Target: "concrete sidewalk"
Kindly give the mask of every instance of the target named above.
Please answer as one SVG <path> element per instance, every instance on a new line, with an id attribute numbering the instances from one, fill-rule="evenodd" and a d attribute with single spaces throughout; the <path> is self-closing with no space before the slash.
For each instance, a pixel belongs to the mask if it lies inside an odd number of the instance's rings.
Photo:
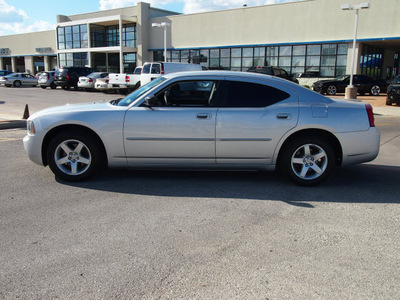
<path id="1" fill-rule="evenodd" d="M 357 100 L 361 100 L 371 104 L 373 106 L 374 114 L 381 116 L 391 116 L 400 117 L 400 106 L 386 106 L 386 94 L 378 96 L 358 96 Z M 4 113 L 0 112 L 0 129 L 26 128 L 26 120 L 23 119 L 24 111 L 21 111 L 20 115 L 9 113 Z M 339 98 L 343 99 L 345 94 L 338 94 L 331 98 Z"/>

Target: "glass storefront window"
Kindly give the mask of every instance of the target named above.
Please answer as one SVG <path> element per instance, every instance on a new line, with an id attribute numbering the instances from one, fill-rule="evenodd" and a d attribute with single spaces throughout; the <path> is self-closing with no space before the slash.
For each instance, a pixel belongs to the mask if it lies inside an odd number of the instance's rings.
<path id="1" fill-rule="evenodd" d="M 321 53 L 321 45 L 307 45 L 307 55 L 320 55 Z"/>
<path id="2" fill-rule="evenodd" d="M 292 46 L 280 46 L 279 49 L 279 56 L 290 56 L 292 53 Z"/>
<path id="3" fill-rule="evenodd" d="M 322 47 L 322 55 L 336 55 L 337 45 L 335 44 L 323 44 Z"/>
<path id="4" fill-rule="evenodd" d="M 296 56 L 304 56 L 306 53 L 306 46 L 293 46 L 293 55 Z"/>
<path id="5" fill-rule="evenodd" d="M 250 67 L 254 65 L 259 66 L 275 66 L 283 68 L 290 74 L 297 73 L 312 72 L 313 75 L 327 77 L 333 77 L 344 72 L 347 64 L 347 53 L 348 45 L 344 43 L 336 44 L 296 45 L 279 46 L 232 48 L 196 49 L 182 50 L 176 50 L 170 51 L 171 55 L 171 61 L 180 62 L 188 62 L 200 64 L 211 69 L 224 69 L 236 71 L 245 71 Z M 162 51 L 154 51 L 154 58 L 156 58 L 157 53 Z M 370 60 L 369 56 L 365 54 L 365 60 Z M 373 59 L 379 59 L 379 55 L 375 55 Z"/>
<path id="6" fill-rule="evenodd" d="M 240 48 L 235 48 L 231 49 L 231 57 L 240 58 L 241 58 L 242 54 L 242 49 Z"/>
<path id="7" fill-rule="evenodd" d="M 278 56 L 279 52 L 279 48 L 277 47 L 267 47 L 267 56 Z"/>

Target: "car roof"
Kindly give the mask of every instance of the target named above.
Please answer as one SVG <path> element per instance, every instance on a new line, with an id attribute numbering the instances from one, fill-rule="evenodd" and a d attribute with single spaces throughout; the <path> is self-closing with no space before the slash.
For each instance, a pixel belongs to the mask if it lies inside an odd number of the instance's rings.
<path id="1" fill-rule="evenodd" d="M 237 78 L 238 77 L 263 80 L 267 79 L 286 83 L 290 81 L 288 81 L 274 76 L 264 74 L 247 72 L 227 71 L 214 70 L 210 71 L 189 71 L 173 73 L 168 74 L 163 76 L 167 78 L 189 77 L 221 77 L 221 79 L 227 77 L 233 77 Z"/>

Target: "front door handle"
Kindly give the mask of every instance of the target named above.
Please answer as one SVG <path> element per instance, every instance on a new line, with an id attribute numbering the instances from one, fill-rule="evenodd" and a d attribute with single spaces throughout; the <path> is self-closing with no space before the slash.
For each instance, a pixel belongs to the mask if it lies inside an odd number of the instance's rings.
<path id="1" fill-rule="evenodd" d="M 198 119 L 211 119 L 211 114 L 205 113 L 198 113 L 197 116 Z"/>

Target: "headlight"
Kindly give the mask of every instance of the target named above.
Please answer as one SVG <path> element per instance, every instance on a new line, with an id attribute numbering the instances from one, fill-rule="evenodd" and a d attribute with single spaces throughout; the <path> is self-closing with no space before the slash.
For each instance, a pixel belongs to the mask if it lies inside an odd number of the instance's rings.
<path id="1" fill-rule="evenodd" d="M 28 120 L 27 123 L 27 128 L 28 134 L 33 135 L 37 134 L 36 133 L 36 131 L 34 123 L 32 120 Z"/>

